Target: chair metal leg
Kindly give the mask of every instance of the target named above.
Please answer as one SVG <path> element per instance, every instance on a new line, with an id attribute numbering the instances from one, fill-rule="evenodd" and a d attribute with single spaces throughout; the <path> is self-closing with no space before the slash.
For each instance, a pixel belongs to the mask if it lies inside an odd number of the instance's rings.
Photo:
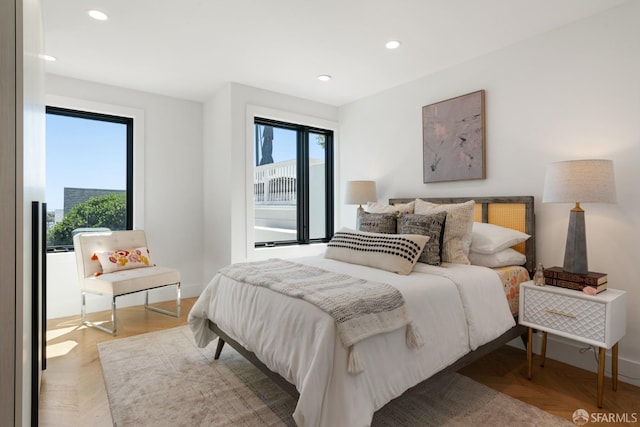
<path id="1" fill-rule="evenodd" d="M 86 293 L 82 290 L 81 319 L 82 323 L 87 326 L 95 328 L 115 336 L 117 331 L 116 305 L 116 298 L 114 295 L 112 298 L 112 308 L 111 319 L 113 326 L 113 330 L 106 327 L 96 323 L 87 320 L 86 313 Z"/>
<path id="2" fill-rule="evenodd" d="M 87 320 L 86 311 L 86 293 L 82 290 L 81 319 L 83 324 L 87 326 L 96 328 L 111 335 L 115 336 L 117 331 L 116 300 L 115 296 L 112 297 L 111 321 L 114 329 L 110 329 L 104 326 Z M 149 305 L 148 299 L 149 291 L 147 290 L 145 294 L 145 301 L 144 305 L 145 309 L 153 311 L 178 318 L 180 316 L 181 304 L 181 285 L 179 281 L 176 285 L 176 311 L 173 312 Z"/>
<path id="3" fill-rule="evenodd" d="M 112 333 L 115 337 L 117 329 L 116 306 L 116 296 L 112 297 L 112 312 L 111 316 L 113 328 Z"/>
<path id="4" fill-rule="evenodd" d="M 86 295 L 84 291 L 82 292 L 81 293 L 81 317 L 82 323 L 85 323 L 86 319 Z"/>
<path id="5" fill-rule="evenodd" d="M 159 308 L 149 305 L 148 299 L 149 295 L 149 291 L 147 289 L 145 296 L 145 301 L 144 305 L 145 309 L 153 311 L 178 318 L 180 316 L 181 302 L 181 285 L 179 281 L 176 285 L 176 292 L 177 296 L 176 301 L 176 311 L 174 312 Z"/>

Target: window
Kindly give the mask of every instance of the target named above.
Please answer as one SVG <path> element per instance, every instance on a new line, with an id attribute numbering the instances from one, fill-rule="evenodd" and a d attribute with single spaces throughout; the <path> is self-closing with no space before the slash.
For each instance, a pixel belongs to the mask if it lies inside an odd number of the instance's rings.
<path id="1" fill-rule="evenodd" d="M 72 239 L 74 234 L 81 230 L 98 228 L 114 230 L 132 229 L 133 223 L 133 119 L 131 118 L 46 106 L 46 190 L 47 212 L 47 251 L 66 251 L 72 249 Z"/>
<path id="2" fill-rule="evenodd" d="M 333 229 L 333 131 L 255 117 L 254 122 L 254 137 L 255 141 L 254 160 L 254 212 L 255 218 L 254 239 L 256 247 L 317 242 L 326 242 L 332 237 Z"/>

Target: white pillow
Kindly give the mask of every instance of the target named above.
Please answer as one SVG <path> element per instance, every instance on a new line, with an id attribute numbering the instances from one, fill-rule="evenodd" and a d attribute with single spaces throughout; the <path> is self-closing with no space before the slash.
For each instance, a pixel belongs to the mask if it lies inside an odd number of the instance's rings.
<path id="1" fill-rule="evenodd" d="M 492 224 L 478 222 L 474 222 L 472 229 L 472 240 L 470 250 L 477 253 L 484 254 L 493 254 L 527 240 L 531 236 L 520 231 L 499 226 Z"/>
<path id="2" fill-rule="evenodd" d="M 469 250 L 471 242 L 474 209 L 475 201 L 471 200 L 463 203 L 455 204 L 436 204 L 424 201 L 420 199 L 416 199 L 415 204 L 415 214 L 432 214 L 447 211 L 442 253 L 443 262 L 463 264 L 470 264 L 468 257 Z"/>
<path id="3" fill-rule="evenodd" d="M 327 246 L 324 257 L 350 263 L 368 266 L 405 275 L 410 273 L 421 255 L 429 236 L 408 234 L 404 235 L 362 232 L 342 227 L 340 231 L 336 232 Z"/>
<path id="4" fill-rule="evenodd" d="M 526 256 L 511 248 L 508 248 L 493 254 L 485 254 L 477 253 L 471 250 L 469 256 L 472 265 L 478 265 L 493 268 L 507 266 L 518 266 L 526 264 Z"/>
<path id="5" fill-rule="evenodd" d="M 400 204 L 389 205 L 381 204 L 374 202 L 368 202 L 367 204 L 366 211 L 372 213 L 414 213 L 414 201 L 407 203 L 403 204 L 399 203 Z"/>

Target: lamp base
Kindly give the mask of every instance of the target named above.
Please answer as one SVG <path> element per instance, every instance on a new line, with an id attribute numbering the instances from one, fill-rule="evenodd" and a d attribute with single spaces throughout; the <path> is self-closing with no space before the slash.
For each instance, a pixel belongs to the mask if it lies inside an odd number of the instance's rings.
<path id="1" fill-rule="evenodd" d="M 364 210 L 364 209 L 361 204 L 360 204 L 357 209 L 356 214 L 356 230 L 360 230 L 361 222 L 363 216 Z"/>
<path id="2" fill-rule="evenodd" d="M 579 274 L 588 274 L 588 269 L 586 244 L 585 217 L 584 211 L 578 206 L 571 210 L 565 250 L 563 269 L 568 272 Z"/>

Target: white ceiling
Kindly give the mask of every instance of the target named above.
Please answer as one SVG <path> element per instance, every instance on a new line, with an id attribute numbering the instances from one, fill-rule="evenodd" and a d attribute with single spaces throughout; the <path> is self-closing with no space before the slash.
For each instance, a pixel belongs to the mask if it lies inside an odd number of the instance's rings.
<path id="1" fill-rule="evenodd" d="M 186 99 L 201 101 L 208 99 L 225 83 L 234 82 L 339 106 L 515 43 L 632 0 L 299 0 L 43 0 L 46 53 L 58 59 L 46 65 L 46 72 Z M 88 9 L 100 9 L 111 18 L 101 23 L 87 16 Z M 392 39 L 403 41 L 401 47 L 393 51 L 385 50 L 384 43 Z M 329 82 L 319 82 L 316 77 L 321 74 L 330 74 L 334 78 Z"/>

